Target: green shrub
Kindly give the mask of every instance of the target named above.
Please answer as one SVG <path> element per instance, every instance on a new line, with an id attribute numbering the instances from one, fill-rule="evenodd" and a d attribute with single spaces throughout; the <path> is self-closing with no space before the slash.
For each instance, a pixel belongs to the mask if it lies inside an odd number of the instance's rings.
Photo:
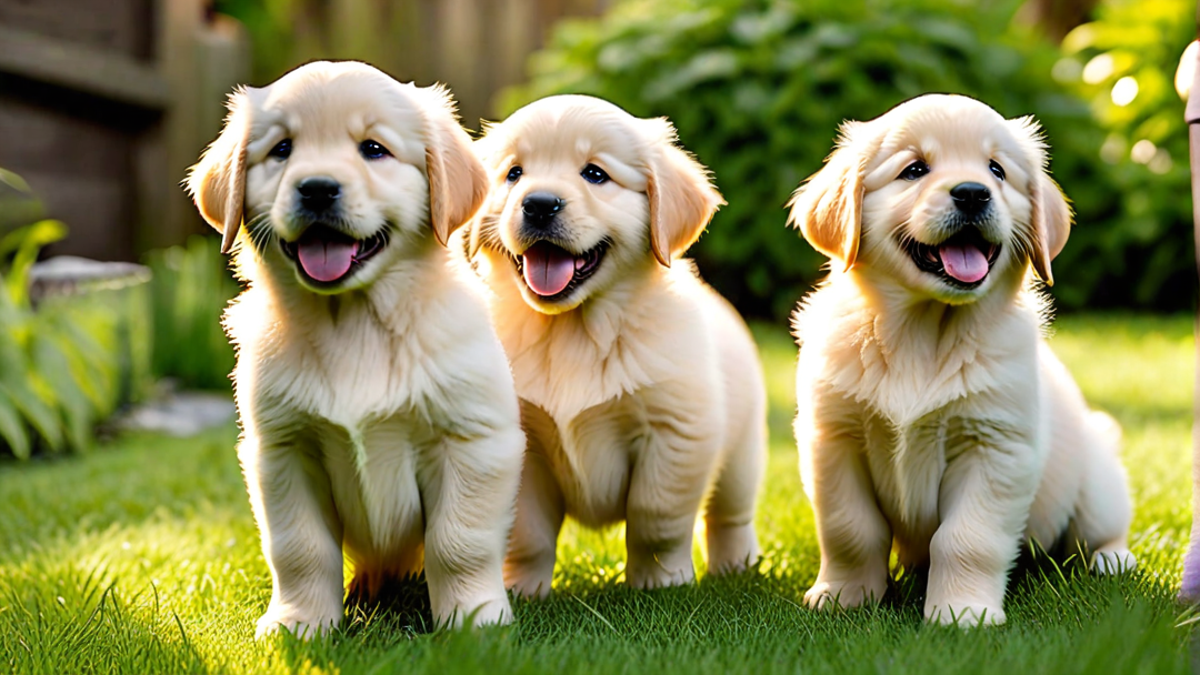
<path id="1" fill-rule="evenodd" d="M 1081 224 L 1074 233 L 1054 288 L 1062 306 L 1075 307 L 1096 300 L 1096 292 L 1136 268 L 1120 264 L 1093 265 L 1082 255 L 1101 247 L 1119 257 L 1129 234 L 1115 223 L 1123 185 L 1119 173 L 1097 159 L 1104 137 L 1083 99 L 1054 81 L 1051 72 L 1060 57 L 1059 49 L 1010 21 L 1020 2 L 970 3 L 929 0 L 650 0 L 620 3 L 603 19 L 569 21 L 558 26 L 549 47 L 531 60 L 532 82 L 501 95 L 500 106 L 506 112 L 540 96 L 565 92 L 588 93 L 612 100 L 638 116 L 667 115 L 676 123 L 682 143 L 710 168 L 729 203 L 715 218 L 710 230 L 691 251 L 708 280 L 748 314 L 783 317 L 819 274 L 823 259 L 785 227 L 784 202 L 800 182 L 822 165 L 842 120 L 873 118 L 906 99 L 927 92 L 963 93 L 981 99 L 1009 117 L 1034 113 L 1043 124 L 1054 154 L 1052 169 L 1075 204 Z"/>
<path id="2" fill-rule="evenodd" d="M 0 445 L 19 458 L 28 458 L 35 449 L 84 451 L 92 447 L 94 426 L 112 414 L 122 401 L 121 317 L 133 313 L 104 300 L 76 304 L 53 298 L 33 309 L 28 293 L 28 273 L 41 247 L 63 238 L 67 228 L 57 221 L 44 220 L 15 230 L 0 239 L 0 259 L 11 257 L 11 263 L 0 272 L 4 287 L 0 288 Z"/>
<path id="3" fill-rule="evenodd" d="M 148 327 L 145 317 L 145 297 L 138 285 L 90 284 L 79 294 L 51 294 L 34 301 L 30 294 L 31 271 L 42 248 L 63 238 L 68 230 L 62 222 L 42 218 L 42 206 L 21 178 L 0 168 L 0 234 L 0 449 L 0 454 L 9 453 L 23 460 L 36 452 L 86 451 L 93 446 L 95 428 L 123 405 L 139 399 L 148 390 Z"/>
<path id="4" fill-rule="evenodd" d="M 1082 294 L 1073 303 L 1176 309 L 1190 307 L 1196 284 L 1188 157 L 1188 133 L 1184 118 L 1184 105 L 1172 86 L 1176 65 L 1187 44 L 1195 38 L 1195 4 L 1189 0 L 1111 0 L 1099 7 L 1096 21 L 1077 28 L 1062 41 L 1064 57 L 1054 68 L 1059 81 L 1089 99 L 1095 117 L 1107 136 L 1096 160 L 1107 177 L 1104 211 L 1097 211 L 1100 221 L 1081 220 L 1077 229 L 1098 228 L 1100 236 L 1074 237 L 1062 255 L 1063 268 L 1076 278 L 1070 290 Z"/>
<path id="5" fill-rule="evenodd" d="M 228 260 L 219 250 L 219 238 L 195 235 L 184 245 L 151 252 L 145 257 L 153 275 L 149 286 L 153 335 L 153 371 L 156 376 L 173 378 L 184 388 L 230 390 L 229 376 L 234 364 L 234 353 L 220 325 L 221 312 L 239 289 L 228 269 Z"/>

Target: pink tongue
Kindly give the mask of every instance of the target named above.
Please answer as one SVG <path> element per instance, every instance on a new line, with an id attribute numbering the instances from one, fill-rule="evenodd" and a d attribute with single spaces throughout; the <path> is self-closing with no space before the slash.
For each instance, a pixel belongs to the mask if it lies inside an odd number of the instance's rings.
<path id="1" fill-rule="evenodd" d="M 297 246 L 297 256 L 306 274 L 314 280 L 322 282 L 331 282 L 342 278 L 347 274 L 359 249 L 359 242 L 343 240 L 331 241 L 312 236 L 302 239 Z"/>
<path id="2" fill-rule="evenodd" d="M 939 247 L 939 254 L 946 273 L 958 280 L 965 283 L 974 283 L 984 278 L 989 270 L 989 264 L 983 252 L 975 246 L 967 245 L 963 246 L 944 244 Z"/>
<path id="3" fill-rule="evenodd" d="M 543 297 L 556 295 L 564 290 L 574 277 L 576 265 L 574 256 L 558 246 L 541 241 L 527 250 L 524 254 L 523 260 L 524 278 L 527 284 L 534 292 Z"/>

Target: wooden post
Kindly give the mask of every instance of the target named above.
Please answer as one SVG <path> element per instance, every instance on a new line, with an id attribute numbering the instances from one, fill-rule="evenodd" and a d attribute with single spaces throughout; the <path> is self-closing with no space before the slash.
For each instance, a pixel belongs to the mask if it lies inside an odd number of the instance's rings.
<path id="1" fill-rule="evenodd" d="M 1188 551 L 1185 558 L 1180 599 L 1186 602 L 1200 602 L 1200 406 L 1200 368 L 1198 368 L 1195 385 L 1193 427 L 1193 520 Z M 1188 94 L 1185 115 L 1189 130 L 1190 158 L 1197 266 L 1200 267 L 1200 50 L 1195 50 L 1197 62 Z M 1197 39 L 1200 40 L 1200 1 L 1197 7 Z M 1200 340 L 1196 339 L 1197 363 L 1200 364 Z M 1198 315 L 1195 334 L 1200 338 L 1200 315 Z"/>

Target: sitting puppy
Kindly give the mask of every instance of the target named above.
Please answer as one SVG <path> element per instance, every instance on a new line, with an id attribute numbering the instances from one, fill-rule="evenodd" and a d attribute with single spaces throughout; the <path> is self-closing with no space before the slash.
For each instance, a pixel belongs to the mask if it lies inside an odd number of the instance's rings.
<path id="1" fill-rule="evenodd" d="M 502 580 L 502 562 L 513 515 L 524 445 L 517 400 L 503 349 L 488 321 L 484 287 L 465 265 L 452 261 L 442 242 L 473 215 L 486 195 L 486 175 L 456 119 L 446 91 L 402 85 L 365 64 L 319 62 L 300 67 L 266 88 L 240 90 L 232 96 L 226 128 L 193 169 L 187 184 L 204 218 L 223 233 L 226 250 L 234 244 L 236 270 L 248 287 L 227 309 L 224 325 L 239 354 L 234 377 L 242 434 L 238 452 L 274 585 L 270 605 L 258 624 L 258 636 L 283 627 L 307 636 L 338 625 L 343 613 L 343 546 L 355 568 L 351 595 L 371 597 L 387 580 L 426 571 L 434 619 L 443 624 L 507 622 L 511 612 Z"/>
<path id="2" fill-rule="evenodd" d="M 475 222 L 467 252 L 495 293 L 491 312 L 514 371 L 528 443 L 515 524 L 505 567 L 505 583 L 526 596 L 550 593 L 558 532 L 567 513 L 590 527 L 626 520 L 627 582 L 638 589 L 682 584 L 693 580 L 692 541 L 697 513 L 704 504 L 709 569 L 717 573 L 743 569 L 760 555 L 753 523 L 756 497 L 765 459 L 765 394 L 755 343 L 734 308 L 700 280 L 692 264 L 677 260 L 700 235 L 722 201 L 702 167 L 675 144 L 675 131 L 665 119 L 638 119 L 608 102 L 585 96 L 555 96 L 528 105 L 476 142 L 493 177 L 491 197 Z"/>
<path id="3" fill-rule="evenodd" d="M 799 410 L 795 425 L 803 480 L 815 513 L 821 552 L 820 575 L 805 597 L 808 606 L 855 606 L 884 594 L 893 539 L 902 565 L 930 569 L 924 616 L 940 623 L 1003 623 L 1006 580 L 1024 536 L 1049 547 L 1059 540 L 1095 552 L 1094 566 L 1102 573 L 1135 567 L 1126 543 L 1132 508 L 1118 457 L 1119 429 L 1108 415 L 1090 411 L 1070 376 L 1042 339 L 1044 300 L 1027 278 L 1030 266 L 1046 284 L 1052 284 L 1051 261 L 1067 240 L 1071 214 L 1061 191 L 1045 172 L 1047 157 L 1036 123 L 1029 118 L 1006 120 L 983 103 L 962 96 L 928 95 L 909 101 L 871 122 L 846 124 L 834 154 L 792 199 L 791 219 L 815 248 L 833 260 L 830 277 L 801 303 L 793 321 L 800 350 L 797 380 Z"/>

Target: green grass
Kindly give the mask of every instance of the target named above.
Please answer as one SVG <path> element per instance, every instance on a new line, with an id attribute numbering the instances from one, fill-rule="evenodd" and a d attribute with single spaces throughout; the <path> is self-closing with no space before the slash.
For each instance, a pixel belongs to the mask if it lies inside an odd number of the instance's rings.
<path id="1" fill-rule="evenodd" d="M 283 636 L 255 643 L 253 624 L 268 603 L 270 583 L 232 449 L 236 431 L 228 427 L 185 442 L 153 436 L 128 436 L 89 456 L 0 465 L 0 671 L 59 673 L 111 672 L 404 673 L 508 672 L 685 673 L 706 672 L 911 673 L 1189 673 L 1190 612 L 1175 606 L 1173 598 L 1190 520 L 1190 436 L 1193 360 L 1190 318 L 1082 316 L 1061 319 L 1053 343 L 1093 403 L 1113 413 L 1126 427 L 1125 457 L 1136 504 L 1133 548 L 1144 566 L 1138 573 L 1119 579 L 1095 579 L 1074 566 L 1032 565 L 1015 575 L 1009 590 L 1007 626 L 966 632 L 922 625 L 919 580 L 901 579 L 882 607 L 832 614 L 813 614 L 798 604 L 817 571 L 818 554 L 809 507 L 801 494 L 790 430 L 794 348 L 782 327 L 758 326 L 771 396 L 772 460 L 758 516 L 765 557 L 759 572 L 648 593 L 622 587 L 623 545 L 620 528 L 594 534 L 569 524 L 562 538 L 555 596 L 546 602 L 517 602 L 515 627 L 482 631 L 428 633 L 428 618 L 403 595 L 387 606 L 352 608 L 342 633 L 307 644 Z"/>

